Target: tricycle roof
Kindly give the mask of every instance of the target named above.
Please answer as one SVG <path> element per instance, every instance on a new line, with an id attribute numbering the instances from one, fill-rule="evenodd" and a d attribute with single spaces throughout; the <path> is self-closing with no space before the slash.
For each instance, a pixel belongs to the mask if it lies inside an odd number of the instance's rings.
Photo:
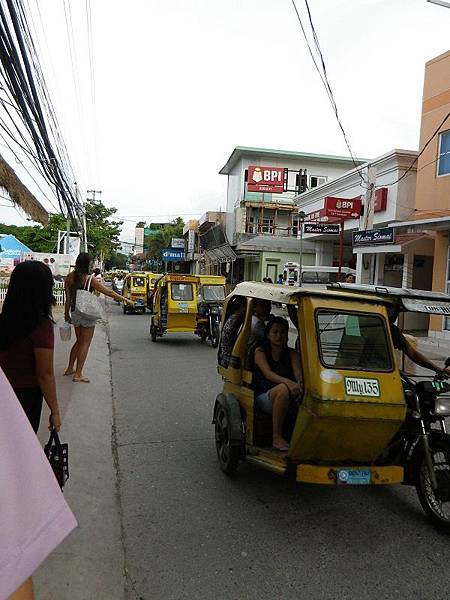
<path id="1" fill-rule="evenodd" d="M 366 296 L 370 295 L 382 298 L 397 306 L 402 311 L 416 312 L 429 314 L 450 315 L 450 295 L 442 292 L 434 292 L 426 290 L 422 290 L 406 288 L 402 288 L 374 285 L 335 283 L 327 286 L 327 289 L 337 291 L 342 290 L 342 293 L 358 295 L 362 294 Z"/>
<path id="2" fill-rule="evenodd" d="M 294 286 L 286 286 L 279 284 L 272 284 L 256 282 L 242 282 L 237 285 L 229 297 L 235 295 L 250 297 L 267 300 L 284 304 L 295 304 L 298 298 L 304 296 L 310 296 L 327 298 L 354 300 L 362 300 L 367 302 L 384 304 L 392 302 L 389 299 L 368 294 L 369 295 L 360 294 L 357 296 L 353 293 L 341 290 L 322 289 L 315 287 L 304 286 L 300 287 Z"/>
<path id="3" fill-rule="evenodd" d="M 161 277 L 158 281 L 176 282 L 185 283 L 198 283 L 198 277 L 194 275 L 184 274 L 166 274 Z"/>

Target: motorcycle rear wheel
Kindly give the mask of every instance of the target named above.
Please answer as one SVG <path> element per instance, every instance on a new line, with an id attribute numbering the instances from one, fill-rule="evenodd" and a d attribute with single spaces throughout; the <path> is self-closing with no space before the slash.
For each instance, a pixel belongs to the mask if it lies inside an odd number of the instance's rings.
<path id="1" fill-rule="evenodd" d="M 450 532 L 450 440 L 443 439 L 439 440 L 434 440 L 430 442 L 430 449 L 435 467 L 435 471 L 438 481 L 438 490 L 434 491 L 432 487 L 425 455 L 423 455 L 420 464 L 416 488 L 419 499 L 423 509 L 435 527 L 443 531 Z"/>

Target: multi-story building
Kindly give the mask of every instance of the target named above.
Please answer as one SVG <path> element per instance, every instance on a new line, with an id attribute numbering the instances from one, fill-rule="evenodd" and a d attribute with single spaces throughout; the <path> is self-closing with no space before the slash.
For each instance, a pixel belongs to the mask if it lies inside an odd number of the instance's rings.
<path id="1" fill-rule="evenodd" d="M 299 222 L 294 197 L 297 193 L 320 186 L 338 177 L 354 166 L 351 158 L 337 156 L 258 148 L 236 147 L 219 173 L 228 176 L 226 220 L 226 235 L 231 245 L 235 248 L 238 258 L 235 270 L 239 278 L 259 280 L 267 276 L 274 278 L 282 271 L 285 262 L 299 260 L 299 246 L 297 240 Z M 314 264 L 314 246 L 307 243 L 303 246 L 304 264 Z M 271 177 L 272 173 L 274 180 L 268 181 L 264 176 Z M 361 164 L 364 160 L 358 160 L 356 164 Z M 271 241 L 267 238 L 278 238 Z"/>

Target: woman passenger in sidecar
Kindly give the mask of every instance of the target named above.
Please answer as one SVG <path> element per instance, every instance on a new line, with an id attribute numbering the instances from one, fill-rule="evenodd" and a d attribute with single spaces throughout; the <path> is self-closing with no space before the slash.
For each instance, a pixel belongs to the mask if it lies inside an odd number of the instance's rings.
<path id="1" fill-rule="evenodd" d="M 302 378 L 299 353 L 288 347 L 288 341 L 289 325 L 287 320 L 281 317 L 272 317 L 266 326 L 263 343 L 256 348 L 254 358 L 254 368 L 253 385 L 256 409 L 267 414 L 272 414 L 273 428 L 273 448 L 282 452 L 287 452 L 290 444 L 283 438 L 283 430 L 284 422 L 290 406 L 301 398 Z"/>

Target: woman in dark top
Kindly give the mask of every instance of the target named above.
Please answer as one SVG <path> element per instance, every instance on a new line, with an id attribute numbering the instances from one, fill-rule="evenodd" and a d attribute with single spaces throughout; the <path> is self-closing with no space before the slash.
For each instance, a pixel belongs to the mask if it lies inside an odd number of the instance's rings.
<path id="1" fill-rule="evenodd" d="M 48 266 L 39 261 L 26 261 L 16 266 L 12 274 L 0 318 L 0 365 L 14 390 L 35 432 L 39 429 L 43 396 L 50 410 L 49 428 L 59 430 L 61 423 L 57 398 L 53 366 L 54 333 L 51 309 L 54 303 L 53 290 L 53 277 Z"/>
<path id="2" fill-rule="evenodd" d="M 282 432 L 284 420 L 291 401 L 298 401 L 300 397 L 300 387 L 302 380 L 299 354 L 287 346 L 289 326 L 287 320 L 281 317 L 275 317 L 269 321 L 265 331 L 263 345 L 255 350 L 254 392 L 255 396 L 255 407 L 263 412 L 272 413 L 273 423 L 273 448 L 282 451 L 288 451 L 289 443 L 283 438 Z"/>
<path id="3" fill-rule="evenodd" d="M 241 296 L 233 296 L 230 300 L 227 309 L 229 315 L 223 326 L 221 334 L 221 338 L 218 356 L 218 361 L 220 365 L 226 368 L 229 366 L 232 351 L 240 329 L 243 323 L 246 304 L 245 298 Z"/>

